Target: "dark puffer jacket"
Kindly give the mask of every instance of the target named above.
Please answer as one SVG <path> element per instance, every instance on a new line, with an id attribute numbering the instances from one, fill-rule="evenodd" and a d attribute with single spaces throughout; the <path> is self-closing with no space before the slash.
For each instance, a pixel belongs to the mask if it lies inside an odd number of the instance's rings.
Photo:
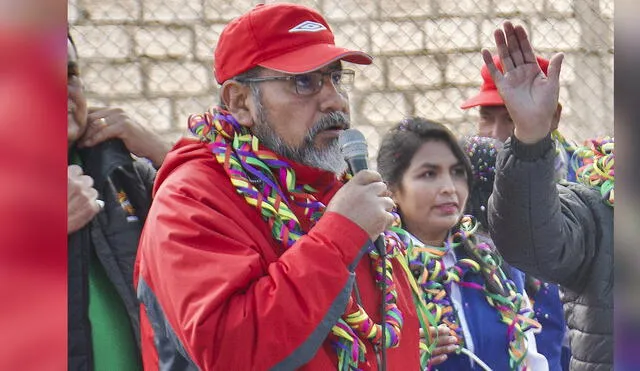
<path id="1" fill-rule="evenodd" d="M 85 227 L 68 236 L 68 371 L 88 371 L 93 370 L 91 330 L 88 314 L 89 286 L 88 272 L 91 249 L 95 249 L 96 254 L 103 266 L 109 279 L 116 289 L 128 313 L 133 334 L 139 347 L 139 304 L 133 286 L 133 268 L 140 234 L 150 206 L 153 181 L 155 177 L 155 170 L 144 161 L 134 161 L 121 140 L 110 140 L 93 147 L 81 150 L 80 155 L 83 162 L 83 171 L 94 179 L 94 185 L 105 205 L 102 211 Z M 123 203 L 122 196 L 125 192 L 132 209 Z"/>
<path id="2" fill-rule="evenodd" d="M 570 365 L 570 370 L 612 370 L 613 354 L 612 318 L 613 308 L 613 209 L 602 201 L 599 192 L 579 184 L 567 183 L 558 186 L 554 181 L 554 163 L 555 149 L 550 136 L 535 144 L 527 145 L 512 137 L 505 145 L 497 160 L 494 190 L 489 203 L 489 219 L 491 234 L 496 246 L 507 261 L 514 266 L 541 279 L 559 284 L 570 334 L 572 354 Z"/>

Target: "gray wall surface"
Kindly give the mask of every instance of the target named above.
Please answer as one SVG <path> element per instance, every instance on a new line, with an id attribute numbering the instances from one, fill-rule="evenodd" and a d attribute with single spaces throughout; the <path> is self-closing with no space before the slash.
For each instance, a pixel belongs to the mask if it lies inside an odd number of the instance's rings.
<path id="1" fill-rule="evenodd" d="M 507 18 L 525 26 L 539 55 L 549 58 L 556 52 L 564 52 L 566 57 L 561 76 L 560 100 L 564 107 L 560 130 L 568 137 L 579 141 L 598 135 L 613 135 L 613 0 L 397 0 L 318 0 L 314 1 L 292 1 L 314 7 L 324 14 L 335 33 L 337 44 L 366 51 L 375 56 L 374 64 L 364 67 L 352 66 L 357 72 L 355 89 L 350 92 L 352 122 L 368 136 L 371 153 L 375 152 L 381 135 L 392 125 L 408 115 L 418 115 L 441 121 L 461 135 L 474 133 L 477 109 L 462 111 L 459 105 L 478 90 L 480 83 L 481 47 L 493 48 L 492 31 Z M 81 57 L 81 71 L 91 104 L 120 106 L 141 122 L 174 139 L 184 134 L 188 115 L 204 111 L 218 101 L 218 88 L 212 73 L 212 55 L 219 34 L 227 22 L 251 8 L 259 1 L 197 0 L 70 0 L 68 10 L 69 23 Z"/>

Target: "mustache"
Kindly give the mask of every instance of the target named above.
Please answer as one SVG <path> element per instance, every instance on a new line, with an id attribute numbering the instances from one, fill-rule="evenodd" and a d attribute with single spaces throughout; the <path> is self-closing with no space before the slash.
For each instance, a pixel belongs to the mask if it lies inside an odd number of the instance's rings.
<path id="1" fill-rule="evenodd" d="M 338 111 L 334 111 L 329 113 L 316 122 L 307 134 L 305 140 L 309 142 L 313 141 L 316 135 L 325 130 L 332 129 L 340 129 L 345 130 L 350 128 L 350 121 L 349 117 L 346 113 Z"/>

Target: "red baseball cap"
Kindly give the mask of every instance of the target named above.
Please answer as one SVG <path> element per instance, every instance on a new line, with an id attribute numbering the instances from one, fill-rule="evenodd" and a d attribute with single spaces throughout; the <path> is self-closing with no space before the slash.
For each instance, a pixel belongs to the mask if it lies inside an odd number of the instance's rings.
<path id="1" fill-rule="evenodd" d="M 482 64 L 481 73 L 483 80 L 479 93 L 466 101 L 460 106 L 463 110 L 477 106 L 500 106 L 504 105 L 504 101 L 498 92 L 497 88 L 492 79 L 486 64 Z M 538 64 L 545 75 L 547 75 L 549 61 L 541 57 L 536 57 Z M 500 71 L 504 72 L 499 56 L 496 55 L 492 57 L 494 63 Z"/>
<path id="2" fill-rule="evenodd" d="M 335 47 L 334 36 L 328 24 L 318 12 L 305 6 L 286 3 L 267 4 L 259 4 L 251 10 L 230 22 L 221 33 L 214 54 L 214 72 L 217 82 L 221 84 L 231 78 L 258 66 L 291 74 L 299 74 L 314 71 L 334 61 L 343 60 L 358 64 L 370 64 L 373 58 L 364 52 Z"/>

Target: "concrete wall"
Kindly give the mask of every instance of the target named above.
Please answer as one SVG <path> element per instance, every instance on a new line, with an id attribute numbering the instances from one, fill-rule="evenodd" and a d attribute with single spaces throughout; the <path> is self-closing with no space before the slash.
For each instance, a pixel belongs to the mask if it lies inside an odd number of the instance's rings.
<path id="1" fill-rule="evenodd" d="M 353 123 L 368 136 L 371 152 L 375 151 L 380 136 L 391 125 L 408 115 L 419 115 L 442 121 L 459 134 L 473 133 L 477 110 L 462 111 L 458 107 L 465 98 L 475 93 L 480 83 L 481 47 L 493 47 L 492 32 L 506 18 L 525 25 L 539 54 L 548 58 L 559 50 L 566 54 L 562 75 L 561 101 L 564 106 L 561 130 L 569 137 L 579 140 L 592 136 L 606 134 L 613 135 L 613 0 L 399 0 L 394 2 L 381 0 L 320 0 L 298 2 L 314 7 L 325 15 L 335 33 L 338 44 L 367 51 L 375 56 L 374 65 L 357 68 L 356 88 L 350 93 Z M 252 7 L 258 1 L 198 0 L 70 0 L 68 12 L 71 31 L 79 50 L 82 72 L 91 104 L 121 106 L 141 121 L 175 139 L 185 131 L 187 115 L 205 110 L 216 103 L 218 88 L 212 76 L 212 52 L 219 34 L 227 22 Z"/>

